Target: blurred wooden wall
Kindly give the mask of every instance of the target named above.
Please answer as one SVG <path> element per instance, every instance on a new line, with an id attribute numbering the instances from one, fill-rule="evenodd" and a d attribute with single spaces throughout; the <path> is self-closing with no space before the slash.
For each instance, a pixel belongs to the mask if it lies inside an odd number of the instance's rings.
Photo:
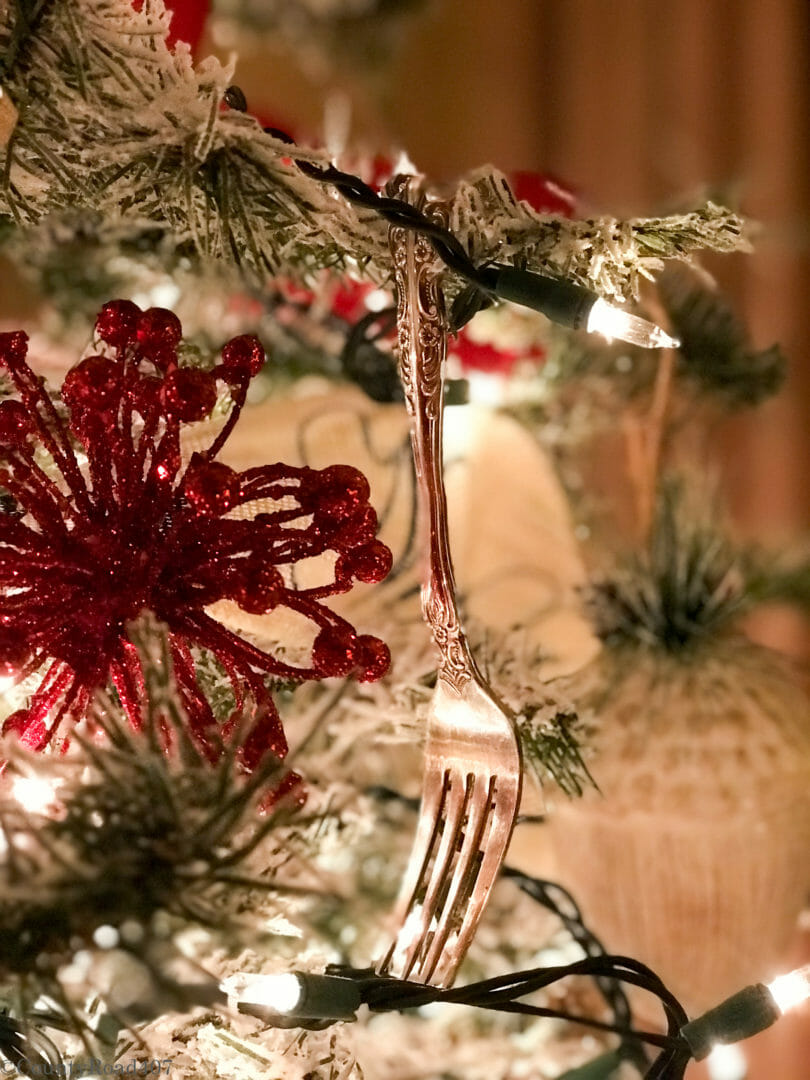
<path id="1" fill-rule="evenodd" d="M 733 421 L 723 435 L 724 460 L 737 515 L 753 532 L 776 539 L 810 525 L 810 356 L 805 325 L 810 294 L 810 176 L 807 163 L 810 125 L 810 7 L 805 0 L 552 0 L 444 0 L 414 36 L 401 63 L 391 120 L 416 162 L 432 174 L 447 175 L 490 159 L 502 167 L 547 169 L 574 185 L 588 205 L 614 213 L 643 214 L 680 204 L 707 191 L 732 200 L 763 226 L 754 255 L 714 260 L 711 267 L 743 313 L 758 346 L 781 342 L 792 364 L 788 385 L 781 397 L 749 417 Z"/>

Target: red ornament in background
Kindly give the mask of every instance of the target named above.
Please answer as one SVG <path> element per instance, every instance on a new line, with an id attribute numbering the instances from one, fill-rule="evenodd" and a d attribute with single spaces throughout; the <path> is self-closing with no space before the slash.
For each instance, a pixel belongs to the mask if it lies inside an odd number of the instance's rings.
<path id="1" fill-rule="evenodd" d="M 168 48 L 173 48 L 178 40 L 189 44 L 192 54 L 196 54 L 198 47 L 203 35 L 207 18 L 210 10 L 210 0 L 167 0 L 166 6 L 172 13 L 167 42 Z"/>
<path id="2" fill-rule="evenodd" d="M 570 218 L 576 210 L 577 197 L 571 190 L 551 175 L 527 171 L 517 171 L 510 174 L 509 179 L 513 193 L 518 200 L 527 202 L 536 212 Z"/>
<path id="3" fill-rule="evenodd" d="M 351 675 L 362 681 L 379 679 L 391 660 L 383 641 L 361 634 L 322 603 L 323 598 L 351 589 L 353 579 L 376 583 L 389 572 L 392 553 L 375 538 L 377 522 L 365 476 L 343 464 L 320 470 L 275 464 L 236 472 L 215 459 L 238 419 L 250 381 L 265 361 L 259 340 L 242 335 L 223 346 L 221 363 L 209 371 L 179 365 L 177 351 L 183 330 L 175 314 L 162 309 L 141 310 L 129 301 L 115 301 L 104 306 L 96 323 L 97 351 L 67 373 L 57 407 L 26 362 L 27 338 L 23 332 L 0 334 L 0 363 L 8 372 L 20 399 L 0 402 L 0 485 L 14 502 L 10 512 L 0 513 L 0 668 L 23 678 L 42 672 L 29 706 L 8 718 L 3 728 L 37 751 L 47 747 L 65 721 L 81 719 L 94 692 L 111 681 L 132 724 L 138 726 L 145 681 L 136 650 L 127 637 L 126 624 L 148 609 L 168 626 L 176 683 L 195 739 L 212 760 L 218 755 L 220 728 L 196 678 L 194 649 L 206 649 L 216 657 L 232 685 L 237 707 L 222 729 L 226 735 L 249 714 L 252 725 L 239 752 L 249 770 L 268 752 L 282 759 L 288 747 L 267 679 L 299 680 Z M 256 647 L 213 619 L 205 609 L 224 598 L 255 614 L 285 606 L 312 621 L 316 633 L 309 667 L 297 667 Z M 217 384 L 228 388 L 234 407 L 214 443 L 183 467 L 180 448 L 181 425 L 208 417 L 217 399 Z M 296 589 L 290 580 L 294 563 L 330 551 L 337 555 L 332 581 L 317 587 Z M 230 511 L 260 502 L 264 505 L 251 518 L 228 517 Z"/>
<path id="4" fill-rule="evenodd" d="M 500 347 L 489 342 L 474 341 L 465 330 L 461 330 L 456 339 L 451 342 L 449 347 L 451 352 L 460 362 L 464 372 L 476 371 L 489 374 L 509 376 L 519 362 L 528 360 L 538 364 L 544 360 L 546 355 L 545 350 L 538 346 L 534 346 L 521 350 Z"/>
<path id="5" fill-rule="evenodd" d="M 192 54 L 196 54 L 197 49 L 202 38 L 210 8 L 210 0 L 165 0 L 165 7 L 171 14 L 171 20 L 166 40 L 168 48 L 173 49 L 178 40 L 189 44 Z M 137 12 L 142 11 L 144 0 L 131 0 L 133 9 Z"/>

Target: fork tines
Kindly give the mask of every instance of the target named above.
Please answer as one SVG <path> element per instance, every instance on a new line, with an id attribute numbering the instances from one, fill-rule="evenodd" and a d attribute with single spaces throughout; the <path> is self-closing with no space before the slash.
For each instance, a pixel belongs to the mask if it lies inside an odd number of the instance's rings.
<path id="1" fill-rule="evenodd" d="M 518 794 L 500 790 L 510 782 L 449 768 L 426 781 L 418 829 L 401 896 L 405 900 L 400 933 L 381 966 L 395 976 L 443 985 L 449 984 L 468 947 L 500 866 L 504 831 L 511 832 L 512 820 L 504 820 L 496 811 L 502 796 L 511 808 Z"/>

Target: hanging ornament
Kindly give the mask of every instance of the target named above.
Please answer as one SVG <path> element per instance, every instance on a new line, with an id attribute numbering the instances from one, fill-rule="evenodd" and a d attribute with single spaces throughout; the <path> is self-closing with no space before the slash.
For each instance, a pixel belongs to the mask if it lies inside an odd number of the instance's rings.
<path id="1" fill-rule="evenodd" d="M 509 376 L 521 362 L 529 362 L 537 366 L 545 358 L 546 352 L 541 346 L 533 345 L 526 349 L 514 348 L 509 345 L 500 345 L 496 342 L 478 340 L 472 336 L 467 327 L 464 326 L 450 346 L 450 352 L 460 363 L 464 373 L 477 372 L 494 375 Z"/>
<path id="2" fill-rule="evenodd" d="M 185 42 L 190 46 L 192 54 L 196 54 L 203 36 L 210 9 L 210 0 L 167 0 L 166 6 L 171 12 L 171 19 L 167 41 L 169 48 L 173 49 L 178 40 Z"/>
<path id="3" fill-rule="evenodd" d="M 703 1009 L 782 964 L 808 893 L 807 851 L 810 837 L 810 703 L 782 657 L 735 632 L 733 621 L 745 599 L 744 579 L 734 553 L 715 533 L 677 517 L 664 499 L 648 552 L 593 589 L 595 622 L 604 644 L 602 652 L 567 684 L 581 716 L 594 722 L 590 769 L 599 789 L 571 803 L 561 800 L 549 822 L 560 880 L 579 898 L 587 921 L 609 951 L 635 956 L 655 969 L 691 1012 Z"/>
<path id="4" fill-rule="evenodd" d="M 324 605 L 324 598 L 351 589 L 353 581 L 378 582 L 391 567 L 391 551 L 375 538 L 377 522 L 365 476 L 347 465 L 315 469 L 273 464 L 237 472 L 216 459 L 240 415 L 249 383 L 264 363 L 264 349 L 254 336 L 236 337 L 223 347 L 220 363 L 210 371 L 179 364 L 182 325 L 172 312 L 156 308 L 142 311 L 130 301 L 114 301 L 104 306 L 96 322 L 97 350 L 70 371 L 55 402 L 26 362 L 27 338 L 22 332 L 0 334 L 0 360 L 18 395 L 0 403 L 0 484 L 11 500 L 0 520 L 0 667 L 20 680 L 42 673 L 28 706 L 9 716 L 3 727 L 35 751 L 48 747 L 66 721 L 82 718 L 95 691 L 111 682 L 132 725 L 137 728 L 144 680 L 137 654 L 127 635 L 127 624 L 147 610 L 167 625 L 178 694 L 194 737 L 212 761 L 218 755 L 221 732 L 210 704 L 197 684 L 197 649 L 213 655 L 230 681 L 237 708 L 224 725 L 225 735 L 242 720 L 246 695 L 254 702 L 252 727 L 239 750 L 244 767 L 252 770 L 267 752 L 283 758 L 287 745 L 267 681 L 352 676 L 362 681 L 378 680 L 388 669 L 389 649 L 377 638 L 357 634 L 351 624 Z M 216 621 L 206 609 L 225 598 L 252 614 L 287 607 L 313 628 L 309 663 L 299 666 L 259 648 Z M 233 408 L 217 437 L 184 466 L 180 443 L 181 429 L 212 414 L 220 389 L 228 389 Z M 296 564 L 331 552 L 331 580 L 295 588 Z"/>

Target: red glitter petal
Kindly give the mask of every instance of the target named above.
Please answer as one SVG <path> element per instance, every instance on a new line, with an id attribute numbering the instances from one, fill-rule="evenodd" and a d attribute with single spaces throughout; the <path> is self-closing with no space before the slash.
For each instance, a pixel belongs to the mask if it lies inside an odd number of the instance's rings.
<path id="1" fill-rule="evenodd" d="M 250 377 L 260 368 L 264 353 L 257 339 L 244 335 L 223 347 L 223 364 L 212 372 L 176 365 L 181 328 L 174 314 L 157 308 L 143 313 L 128 300 L 106 304 L 95 325 L 103 354 L 88 357 L 67 374 L 61 395 L 70 412 L 70 429 L 26 361 L 27 339 L 23 333 L 0 334 L 0 362 L 7 366 L 19 399 L 0 403 L 0 446 L 4 447 L 1 483 L 24 516 L 0 515 L 0 670 L 41 677 L 28 706 L 11 716 L 5 726 L 36 750 L 54 741 L 59 726 L 82 718 L 95 691 L 112 682 L 129 723 L 139 728 L 145 681 L 138 655 L 127 638 L 127 625 L 149 610 L 168 626 L 177 695 L 184 708 L 191 737 L 212 762 L 221 753 L 222 737 L 237 729 L 249 709 L 253 720 L 239 758 L 248 771 L 267 753 L 283 757 L 288 745 L 265 680 L 269 678 L 307 679 L 352 674 L 362 679 L 379 678 L 388 664 L 386 647 L 374 638 L 362 637 L 325 607 L 321 599 L 349 588 L 351 576 L 378 581 L 392 564 L 389 550 L 372 536 L 377 526 L 366 479 L 355 469 L 340 464 L 320 471 L 273 464 L 238 473 L 214 459 L 239 417 Z M 226 595 L 256 614 L 284 605 L 318 626 L 310 667 L 298 667 L 256 647 L 215 621 L 206 608 Z M 216 378 L 231 384 L 232 413 L 209 449 L 182 467 L 181 426 L 208 416 L 216 402 Z M 237 702 L 235 715 L 220 725 L 197 681 L 194 649 L 208 649 L 226 672 Z M 288 588 L 280 569 L 328 551 L 338 554 L 334 583 L 311 589 Z M 277 507 L 251 517 L 231 517 L 228 512 L 265 499 Z M 46 472 L 33 450 L 41 445 L 51 461 Z M 82 439 L 87 457 L 79 463 L 73 433 Z"/>

